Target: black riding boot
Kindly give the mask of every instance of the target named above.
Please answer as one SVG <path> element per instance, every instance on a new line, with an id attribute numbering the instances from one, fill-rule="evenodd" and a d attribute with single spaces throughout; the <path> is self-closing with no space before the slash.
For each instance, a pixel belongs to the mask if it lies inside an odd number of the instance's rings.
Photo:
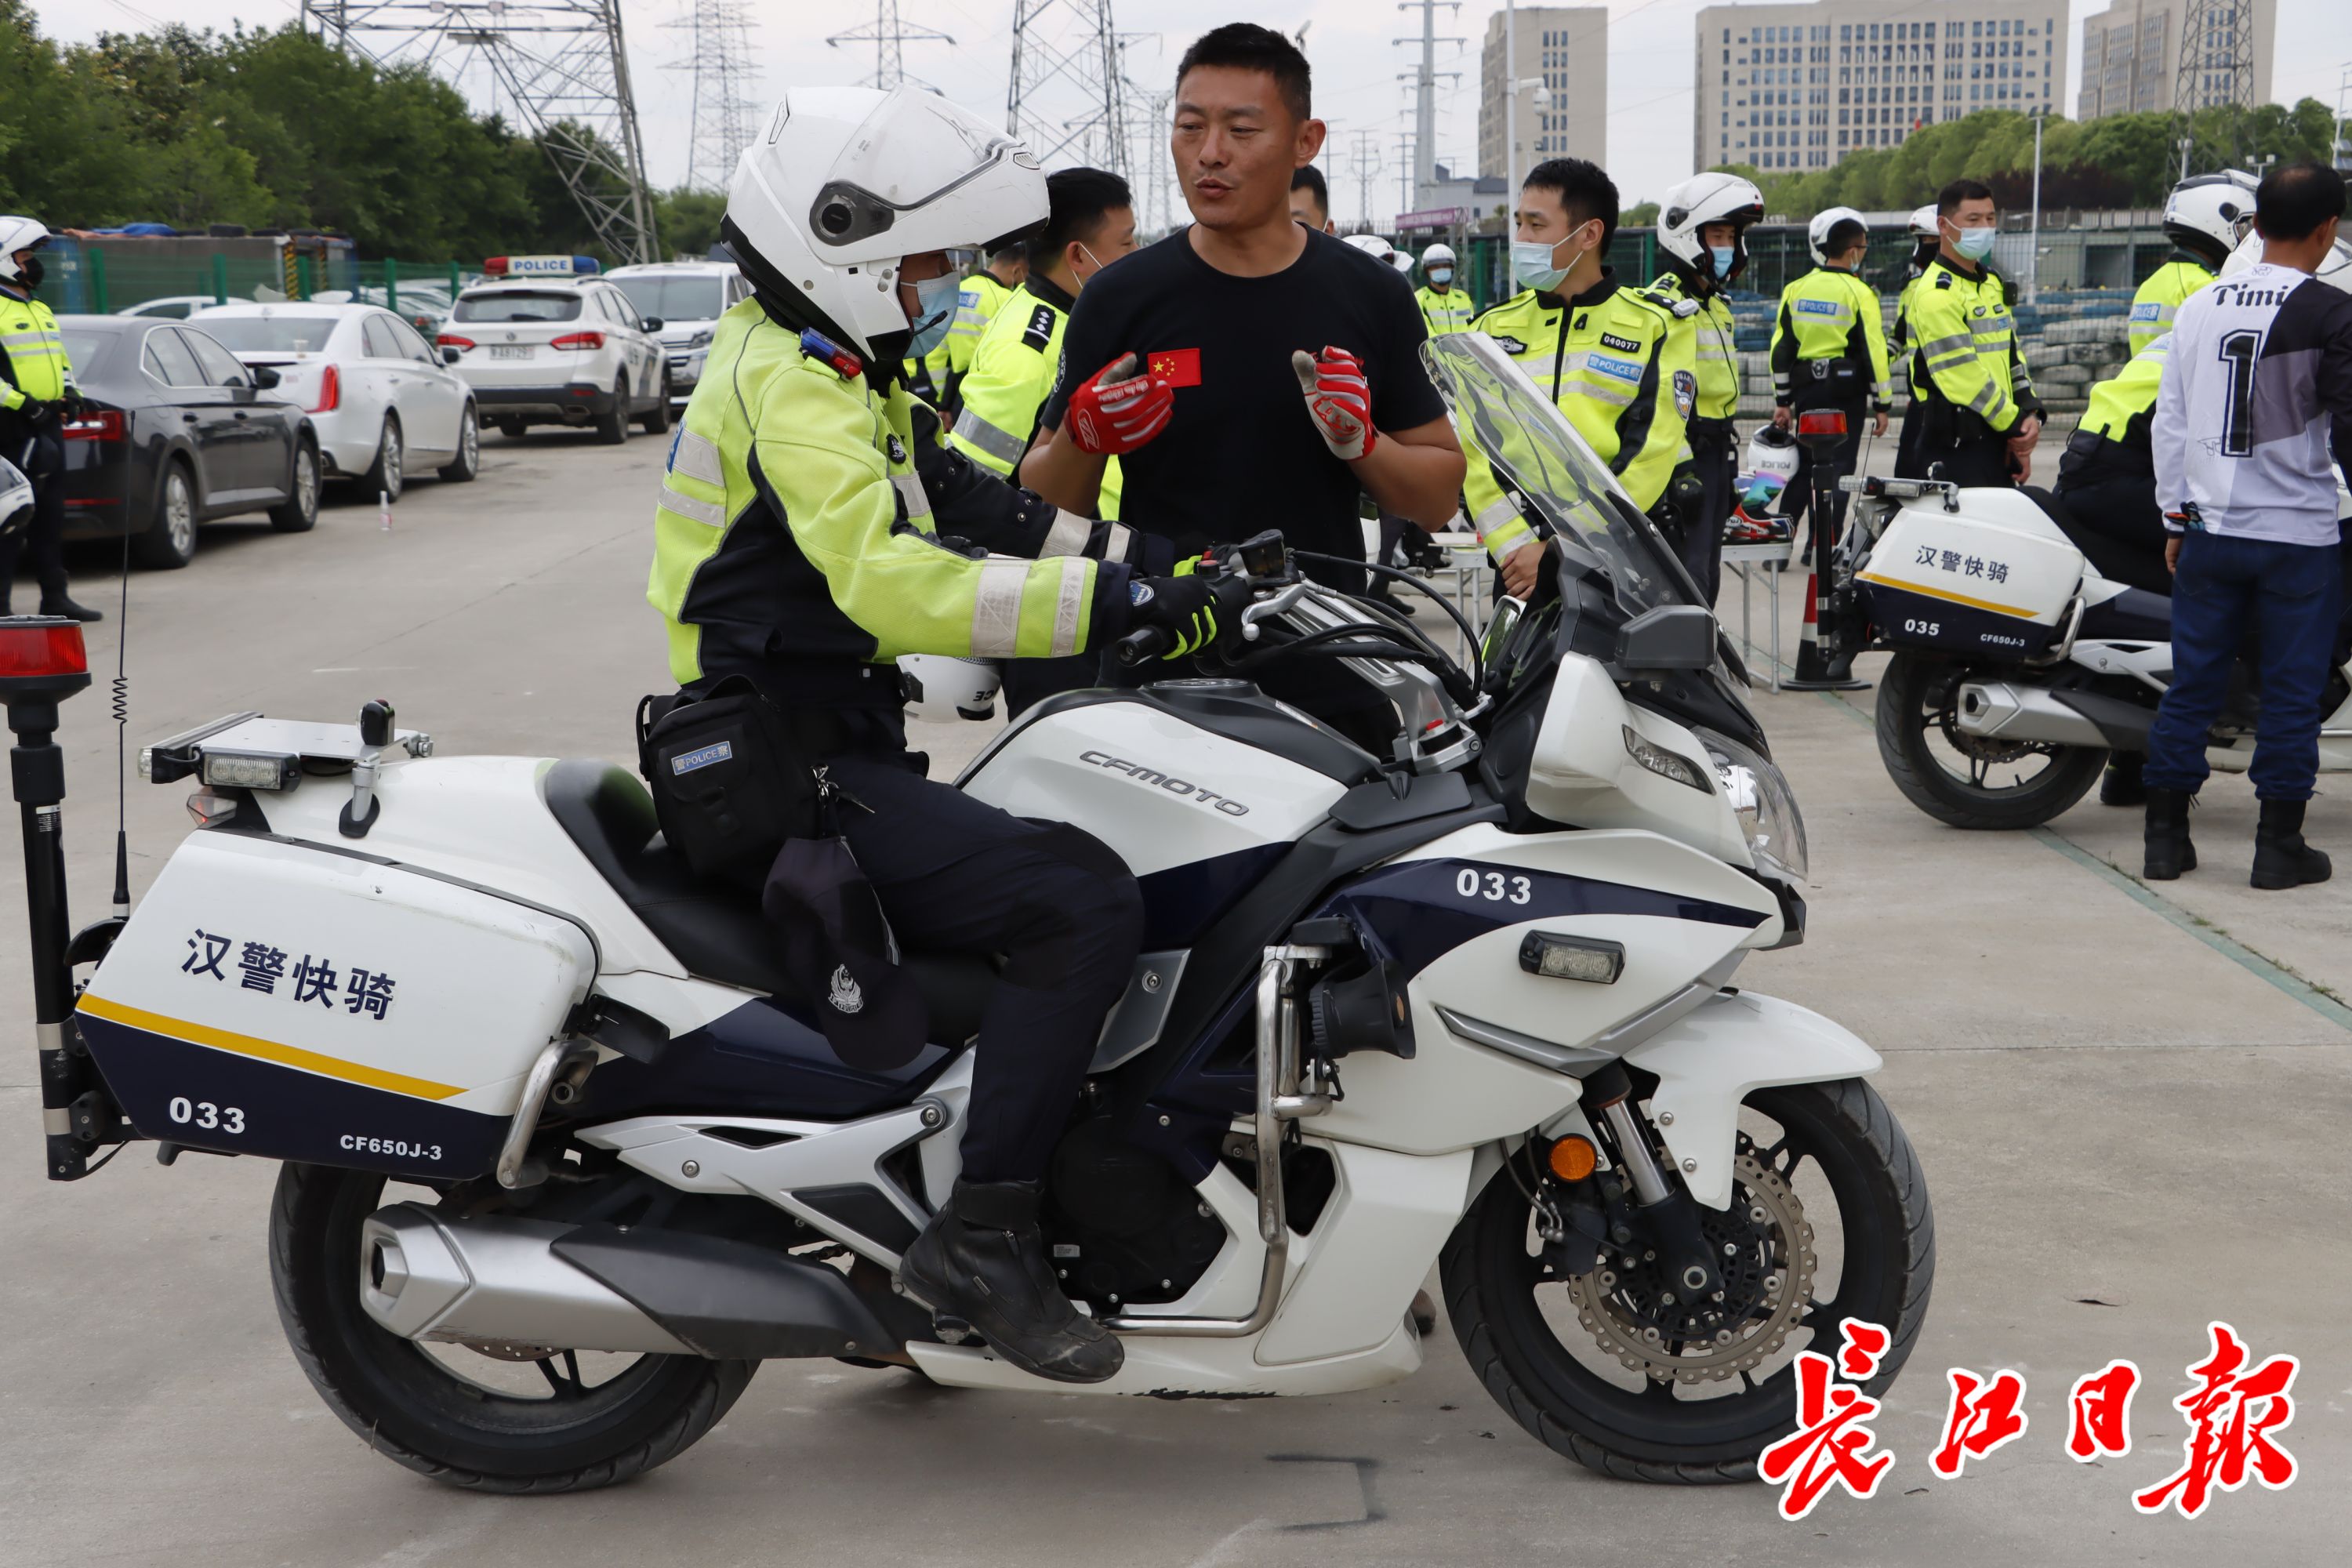
<path id="1" fill-rule="evenodd" d="M 2125 807 L 2144 805 L 2148 795 L 2142 780 L 2142 769 L 2145 760 L 2144 752 L 2112 752 L 2101 783 L 2099 800 L 2103 805 Z"/>
<path id="2" fill-rule="evenodd" d="M 2146 789 L 2146 814 L 2144 878 L 2148 880 L 2171 880 L 2196 868 L 2197 858 L 2189 831 L 2190 792 L 2153 787 Z"/>
<path id="3" fill-rule="evenodd" d="M 975 1184 L 959 1181 L 949 1202 L 903 1257 L 899 1278 L 908 1292 L 941 1315 L 961 1319 L 1012 1363 L 1049 1380 L 1096 1384 L 1115 1375 L 1124 1363 L 1121 1343 L 1092 1319 L 1079 1313 L 1060 1289 L 1045 1257 L 1037 1218 L 1043 1184 L 1034 1181 Z"/>
<path id="4" fill-rule="evenodd" d="M 2333 871 L 2328 855 L 2305 844 L 2302 832 L 2306 803 L 2303 801 L 2266 800 L 2261 801 L 2251 885 L 2261 889 L 2280 889 L 2328 880 Z"/>

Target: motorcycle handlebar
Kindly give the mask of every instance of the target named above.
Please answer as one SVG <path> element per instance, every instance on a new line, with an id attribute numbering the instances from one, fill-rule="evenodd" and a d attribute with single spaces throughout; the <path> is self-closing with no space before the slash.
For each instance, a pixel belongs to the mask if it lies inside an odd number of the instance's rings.
<path id="1" fill-rule="evenodd" d="M 1154 626 L 1133 631 L 1113 643 L 1114 658 L 1123 667 L 1133 667 L 1164 653 L 1171 644 L 1170 634 L 1161 628 Z"/>

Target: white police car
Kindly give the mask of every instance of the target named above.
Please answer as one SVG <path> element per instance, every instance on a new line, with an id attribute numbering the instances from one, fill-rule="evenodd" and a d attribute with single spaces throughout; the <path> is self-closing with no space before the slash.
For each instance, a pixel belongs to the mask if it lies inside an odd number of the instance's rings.
<path id="1" fill-rule="evenodd" d="M 483 418 L 511 438 L 536 424 L 593 426 L 604 443 L 625 442 L 632 419 L 653 434 L 669 427 L 671 394 L 667 353 L 656 334 L 665 326 L 661 319 L 643 317 L 625 291 L 600 277 L 593 257 L 494 257 L 484 262 L 485 281 L 461 291 L 436 341 L 459 352 L 455 369 L 472 388 Z"/>
<path id="2" fill-rule="evenodd" d="M 732 261 L 707 260 L 633 264 L 616 268 L 604 275 L 628 295 L 643 315 L 661 320 L 658 336 L 667 352 L 674 403 L 682 407 L 701 375 L 719 316 L 751 295 L 751 288 Z"/>

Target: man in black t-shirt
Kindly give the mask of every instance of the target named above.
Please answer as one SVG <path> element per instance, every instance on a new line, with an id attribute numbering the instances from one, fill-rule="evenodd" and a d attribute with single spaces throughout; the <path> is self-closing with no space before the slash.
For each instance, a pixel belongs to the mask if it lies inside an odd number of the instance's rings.
<path id="1" fill-rule="evenodd" d="M 1326 128 L 1309 115 L 1307 63 L 1287 38 L 1253 24 L 1233 24 L 1202 36 L 1180 62 L 1171 149 L 1195 224 L 1106 270 L 1077 300 L 1064 342 L 1061 372 L 1021 471 L 1023 482 L 1062 507 L 1090 511 L 1107 457 L 1121 458 L 1121 521 L 1197 548 L 1277 527 L 1296 548 L 1362 560 L 1359 493 L 1433 531 L 1453 518 L 1465 467 L 1444 405 L 1419 362 L 1425 329 L 1405 279 L 1362 252 L 1294 222 L 1288 209 L 1291 174 L 1316 156 Z M 1396 720 L 1368 687 L 1334 670 L 1277 673 L 1270 687 L 1387 755 Z M 1349 592 L 1362 591 L 1365 573 L 1308 563 L 1309 575 Z"/>

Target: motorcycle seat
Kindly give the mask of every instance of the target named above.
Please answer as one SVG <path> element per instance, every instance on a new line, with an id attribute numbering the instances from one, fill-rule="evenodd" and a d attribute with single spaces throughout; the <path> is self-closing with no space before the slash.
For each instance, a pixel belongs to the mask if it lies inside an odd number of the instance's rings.
<path id="1" fill-rule="evenodd" d="M 640 781 L 624 768 L 598 759 L 570 759 L 557 762 L 542 778 L 541 791 L 548 808 L 587 860 L 690 974 L 789 999 L 804 999 L 782 962 L 780 943 L 753 891 L 698 879 L 662 841 L 652 801 Z M 900 966 L 926 998 L 933 1042 L 958 1045 L 975 1034 L 996 972 L 978 955 L 905 952 Z"/>

